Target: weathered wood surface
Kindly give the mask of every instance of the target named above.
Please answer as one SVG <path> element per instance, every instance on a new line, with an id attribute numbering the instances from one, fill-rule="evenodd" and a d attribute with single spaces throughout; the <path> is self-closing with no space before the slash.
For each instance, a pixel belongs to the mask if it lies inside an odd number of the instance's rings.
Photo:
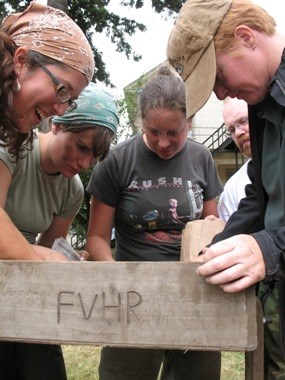
<path id="1" fill-rule="evenodd" d="M 235 351 L 254 350 L 257 344 L 256 306 L 253 288 L 237 294 L 227 294 L 217 287 L 206 284 L 203 278 L 196 275 L 197 263 L 165 262 L 118 262 L 114 263 L 96 262 L 70 262 L 64 263 L 13 261 L 0 261 L 0 299 L 1 309 L 0 340 L 10 340 L 30 342 L 105 345 L 112 346 L 217 350 L 217 349 Z"/>
<path id="2" fill-rule="evenodd" d="M 185 228 L 182 233 L 181 254 L 181 261 L 186 262 L 190 262 L 201 261 L 203 257 L 198 256 L 202 248 L 208 245 L 212 240 L 215 235 L 223 230 L 225 223 L 221 219 L 211 220 L 204 219 L 202 220 L 196 220 L 187 223 Z"/>
<path id="3" fill-rule="evenodd" d="M 202 255 L 199 256 L 201 249 L 208 245 L 212 240 L 215 235 L 223 230 L 225 224 L 221 219 L 211 220 L 197 220 L 187 223 L 182 235 L 181 252 L 181 261 L 193 263 L 202 261 Z M 256 333 L 258 344 L 255 350 L 246 352 L 245 357 L 245 380 L 263 380 L 264 376 L 263 372 L 264 368 L 263 358 L 264 354 L 263 340 L 263 317 L 262 308 L 259 299 L 255 296 L 256 307 L 255 311 L 256 315 L 257 330 Z M 230 332 L 228 338 L 230 342 L 231 340 Z"/>
<path id="4" fill-rule="evenodd" d="M 257 349 L 253 351 L 249 351 L 245 352 L 245 380 L 264 380 L 264 340 L 263 317 L 263 313 L 261 304 L 258 298 L 256 298 L 257 308 L 257 329 L 258 345 Z"/>

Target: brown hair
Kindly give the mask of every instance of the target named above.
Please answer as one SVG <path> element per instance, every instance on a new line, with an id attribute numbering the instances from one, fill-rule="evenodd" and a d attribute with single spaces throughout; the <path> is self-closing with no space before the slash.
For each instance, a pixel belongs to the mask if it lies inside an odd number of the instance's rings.
<path id="1" fill-rule="evenodd" d="M 15 113 L 12 106 L 13 102 L 13 97 L 15 92 L 16 78 L 14 71 L 14 63 L 13 58 L 16 48 L 16 46 L 11 38 L 4 32 L 0 30 L 0 73 L 1 77 L 0 86 L 0 141 L 1 139 L 0 145 L 8 147 L 10 153 L 14 156 L 16 160 L 20 157 L 22 151 L 26 150 L 26 145 L 29 145 L 31 139 L 30 134 L 22 134 L 18 131 L 15 117 Z"/>
<path id="2" fill-rule="evenodd" d="M 1 78 L 0 85 L 0 141 L 1 139 L 0 145 L 8 148 L 9 153 L 13 156 L 15 161 L 16 161 L 25 155 L 27 151 L 32 149 L 32 143 L 35 136 L 33 131 L 24 134 L 19 131 L 17 125 L 18 121 L 15 110 L 13 107 L 13 99 L 16 89 L 16 76 L 14 70 L 14 62 L 13 57 L 17 48 L 10 36 L 1 30 L 0 31 L 0 74 Z M 39 66 L 39 62 L 42 64 L 53 64 L 61 67 L 62 63 L 30 50 L 27 56 L 27 64 L 31 70 Z"/>
<path id="3" fill-rule="evenodd" d="M 261 33 L 271 36 L 275 33 L 276 23 L 273 17 L 270 15 L 261 7 L 249 0 L 233 0 L 232 5 L 223 20 L 214 39 L 215 46 L 217 53 L 225 53 L 234 52 L 237 46 L 237 42 L 234 36 L 234 32 L 237 26 L 241 25 L 245 25 Z"/>
<path id="4" fill-rule="evenodd" d="M 182 110 L 186 117 L 186 112 L 185 91 L 184 84 L 180 77 L 173 74 L 166 66 L 162 66 L 159 70 L 157 76 L 149 81 L 145 86 L 140 95 L 139 103 L 140 105 L 141 117 L 145 119 L 146 113 L 149 109 L 165 108 Z"/>
<path id="5" fill-rule="evenodd" d="M 95 134 L 93 139 L 92 150 L 94 158 L 101 162 L 109 153 L 110 146 L 114 138 L 115 134 L 113 131 L 103 126 L 97 125 L 85 125 L 81 124 L 79 125 L 75 125 L 59 124 L 55 123 L 53 124 L 58 125 L 61 131 L 66 132 L 78 133 L 86 130 L 91 128 L 95 130 Z"/>

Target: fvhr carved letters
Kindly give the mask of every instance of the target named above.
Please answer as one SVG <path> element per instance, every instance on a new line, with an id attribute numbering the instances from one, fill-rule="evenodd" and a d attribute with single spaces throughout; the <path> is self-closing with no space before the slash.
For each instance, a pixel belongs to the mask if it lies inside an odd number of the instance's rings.
<path id="1" fill-rule="evenodd" d="M 128 325 L 134 320 L 139 321 L 139 307 L 143 300 L 141 295 L 136 291 L 131 290 L 123 293 L 119 292 L 116 294 L 111 294 L 107 292 L 96 293 L 91 296 L 85 296 L 79 292 L 65 291 L 60 291 L 57 296 L 57 324 L 64 323 L 66 317 L 71 314 L 75 314 L 84 320 L 89 320 L 94 319 L 108 322 L 111 321 L 116 321 L 119 323 L 125 321 Z"/>

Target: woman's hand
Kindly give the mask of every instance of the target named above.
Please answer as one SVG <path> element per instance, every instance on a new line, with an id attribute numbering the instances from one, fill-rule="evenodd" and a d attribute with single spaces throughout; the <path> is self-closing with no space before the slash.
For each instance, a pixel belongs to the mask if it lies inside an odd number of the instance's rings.
<path id="1" fill-rule="evenodd" d="M 85 250 L 81 250 L 76 252 L 78 253 L 80 257 L 80 261 L 87 261 L 89 257 L 89 253 Z"/>

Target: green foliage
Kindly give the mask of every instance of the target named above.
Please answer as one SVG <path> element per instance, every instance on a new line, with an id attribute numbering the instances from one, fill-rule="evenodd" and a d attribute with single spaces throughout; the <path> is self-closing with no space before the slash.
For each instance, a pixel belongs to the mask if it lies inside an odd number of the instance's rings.
<path id="1" fill-rule="evenodd" d="M 183 0 L 166 0 L 168 1 L 160 0 L 152 0 L 153 7 L 157 13 L 160 13 L 167 10 L 168 14 L 171 15 L 174 13 L 178 13 L 185 1 Z"/>
<path id="2" fill-rule="evenodd" d="M 152 0 L 152 6 L 156 13 L 168 12 L 168 15 L 172 15 L 174 13 L 178 13 L 180 9 L 185 1 L 186 0 Z M 123 0 L 121 3 L 122 5 L 134 7 L 138 9 L 142 8 L 144 4 L 144 0 Z"/>
<path id="3" fill-rule="evenodd" d="M 128 114 L 130 121 L 130 125 L 132 130 L 132 134 L 136 134 L 139 132 L 137 124 L 137 118 L 139 111 L 139 95 L 142 89 L 146 83 L 148 79 L 145 75 L 143 75 L 131 85 L 127 86 L 128 87 L 124 89 L 125 95 L 125 100 L 124 98 L 126 110 Z"/>
<path id="4" fill-rule="evenodd" d="M 132 134 L 133 136 L 133 131 L 132 124 L 131 124 L 129 116 L 127 103 L 126 98 L 121 98 L 117 100 L 117 105 L 119 117 L 120 122 L 116 137 L 115 138 L 112 145 L 116 145 L 119 142 L 125 140 L 131 136 Z"/>
<path id="5" fill-rule="evenodd" d="M 99 380 L 98 368 L 100 357 L 100 347 L 86 346 L 71 346 L 67 345 L 62 347 L 66 366 L 67 374 L 69 380 Z M 240 352 L 222 352 L 222 359 L 221 380 L 243 380 L 245 377 L 244 353 Z"/>
<path id="6" fill-rule="evenodd" d="M 146 26 L 132 19 L 126 17 L 122 17 L 108 10 L 109 0 L 68 0 L 68 14 L 81 28 L 92 46 L 96 64 L 97 71 L 94 75 L 93 81 L 99 80 L 103 82 L 107 85 L 113 86 L 110 79 L 110 75 L 106 70 L 105 62 L 103 61 L 102 54 L 96 47 L 96 40 L 92 39 L 94 32 L 104 33 L 111 41 L 114 45 L 116 51 L 125 54 L 127 58 L 136 61 L 140 60 L 141 56 L 136 53 L 127 41 L 126 36 L 131 36 L 138 31 L 146 31 Z M 16 12 L 23 11 L 30 2 L 29 0 L 16 1 L 15 0 L 0 1 L 0 20 L 2 20 L 5 16 L 11 12 Z M 154 11 L 160 13 L 165 11 L 169 14 L 178 11 L 182 4 L 182 0 L 153 0 L 152 3 Z M 122 7 L 134 7 L 138 9 L 142 8 L 144 4 L 144 0 L 123 0 L 121 3 Z M 52 7 L 58 2 L 58 8 L 62 9 L 64 5 L 65 1 L 53 0 Z"/>
<path id="7" fill-rule="evenodd" d="M 95 79 L 103 81 L 108 85 L 111 85 L 110 77 L 102 58 L 102 53 L 96 47 L 92 38 L 94 32 L 103 33 L 108 37 L 115 46 L 116 51 L 124 53 L 129 60 L 131 58 L 136 61 L 140 59 L 141 57 L 135 53 L 130 45 L 127 41 L 125 36 L 127 35 L 131 36 L 137 31 L 143 31 L 147 28 L 143 24 L 139 23 L 134 20 L 119 16 L 108 10 L 109 0 L 98 0 L 90 2 L 90 0 L 71 0 L 69 3 L 68 12 L 70 16 L 82 29 L 93 48 L 97 70 L 95 74 Z"/>

